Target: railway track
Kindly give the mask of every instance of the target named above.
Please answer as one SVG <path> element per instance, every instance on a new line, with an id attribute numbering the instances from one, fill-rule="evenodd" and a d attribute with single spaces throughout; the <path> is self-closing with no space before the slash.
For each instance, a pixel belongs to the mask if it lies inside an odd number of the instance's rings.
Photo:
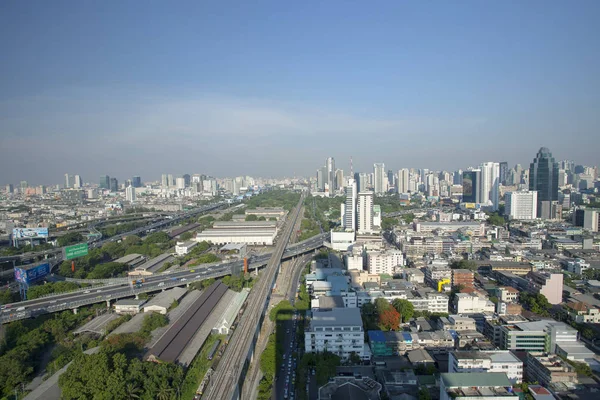
<path id="1" fill-rule="evenodd" d="M 276 273 L 285 249 L 300 213 L 305 196 L 303 192 L 292 219 L 286 222 L 286 227 L 275 249 L 261 278 L 248 297 L 248 306 L 237 328 L 233 334 L 216 371 L 211 378 L 211 381 L 203 398 L 214 400 L 232 399 L 237 389 L 241 374 L 246 362 L 246 357 L 251 348 L 260 318 L 267 302 L 267 298 L 274 281 Z"/>

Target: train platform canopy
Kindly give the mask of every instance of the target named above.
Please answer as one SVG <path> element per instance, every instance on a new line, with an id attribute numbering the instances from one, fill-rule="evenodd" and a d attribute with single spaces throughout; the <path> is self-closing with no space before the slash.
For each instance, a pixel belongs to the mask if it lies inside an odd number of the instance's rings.
<path id="1" fill-rule="evenodd" d="M 243 253 L 245 252 L 247 247 L 246 244 L 242 243 L 229 243 L 220 248 L 219 252 L 223 253 L 228 252 L 232 252 Z"/>

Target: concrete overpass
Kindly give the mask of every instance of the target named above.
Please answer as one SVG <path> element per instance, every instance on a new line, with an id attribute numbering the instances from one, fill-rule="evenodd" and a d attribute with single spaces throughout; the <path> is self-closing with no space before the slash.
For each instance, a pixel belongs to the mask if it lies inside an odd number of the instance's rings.
<path id="1" fill-rule="evenodd" d="M 106 302 L 109 306 L 111 301 L 122 298 L 137 296 L 141 293 L 145 293 L 164 290 L 176 286 L 186 286 L 193 282 L 234 274 L 243 270 L 243 259 L 228 263 L 217 263 L 206 265 L 202 265 L 170 273 L 163 273 L 146 277 L 140 288 L 130 286 L 132 279 L 128 278 L 122 278 L 112 281 L 107 285 L 100 286 L 97 281 L 87 280 L 78 281 L 97 285 L 71 292 L 46 296 L 41 298 L 3 305 L 0 314 L 0 323 L 5 323 L 13 321 L 35 317 L 41 315 L 70 309 L 76 311 L 79 307 L 97 303 Z M 328 238 L 328 234 L 322 234 L 288 247 L 279 259 L 290 259 L 316 250 L 323 247 Z M 264 254 L 250 259 L 249 269 L 262 268 L 267 265 L 273 254 Z"/>

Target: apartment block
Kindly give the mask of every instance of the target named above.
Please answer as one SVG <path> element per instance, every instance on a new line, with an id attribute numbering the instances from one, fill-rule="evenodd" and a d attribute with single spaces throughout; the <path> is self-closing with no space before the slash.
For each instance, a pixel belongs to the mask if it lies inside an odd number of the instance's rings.
<path id="1" fill-rule="evenodd" d="M 368 252 L 367 255 L 368 272 L 371 274 L 385 274 L 392 275 L 399 271 L 404 264 L 404 257 L 401 251 L 395 250 L 379 252 Z"/>
<path id="2" fill-rule="evenodd" d="M 448 368 L 448 372 L 455 373 L 494 372 L 501 372 L 506 373 L 509 380 L 514 384 L 521 383 L 523 378 L 523 362 L 512 353 L 506 350 L 482 351 L 458 351 L 449 352 Z"/>
<path id="3" fill-rule="evenodd" d="M 336 308 L 329 310 L 321 310 L 313 312 L 305 332 L 305 352 L 312 353 L 328 351 L 340 356 L 343 359 L 348 359 L 352 352 L 356 353 L 361 359 L 369 356 L 364 353 L 364 334 L 361 316 L 359 308 Z"/>
<path id="4" fill-rule="evenodd" d="M 505 302 L 517 302 L 518 300 L 519 295 L 519 291 L 516 289 L 512 287 L 508 286 L 504 287 L 501 287 L 497 289 L 498 295 L 498 299 Z"/>
<path id="5" fill-rule="evenodd" d="M 600 323 L 600 310 L 598 307 L 589 305 L 589 304 L 582 302 L 570 302 L 563 306 L 568 315 L 571 320 L 578 323 Z"/>
<path id="6" fill-rule="evenodd" d="M 529 281 L 529 290 L 534 291 L 532 292 L 543 294 L 547 299 L 549 303 L 554 305 L 562 303 L 563 281 L 563 273 L 529 272 L 526 277 Z"/>
<path id="7" fill-rule="evenodd" d="M 452 269 L 452 287 L 462 286 L 464 288 L 469 288 L 474 289 L 474 272 L 470 270 L 464 269 Z"/>

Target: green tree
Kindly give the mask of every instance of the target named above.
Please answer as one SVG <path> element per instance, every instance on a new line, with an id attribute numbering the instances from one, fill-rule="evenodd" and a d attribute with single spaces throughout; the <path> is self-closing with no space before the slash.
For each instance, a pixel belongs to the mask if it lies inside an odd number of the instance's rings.
<path id="1" fill-rule="evenodd" d="M 414 314 L 414 307 L 412 303 L 407 300 L 401 299 L 395 299 L 392 303 L 392 305 L 400 315 L 402 322 L 406 322 L 411 319 Z"/>
<path id="2" fill-rule="evenodd" d="M 247 215 L 246 214 L 245 220 L 248 221 L 257 221 L 258 218 L 257 215 L 251 214 Z"/>
<path id="3" fill-rule="evenodd" d="M 489 215 L 488 222 L 493 225 L 496 226 L 501 226 L 505 225 L 505 219 L 497 214 L 498 213 L 493 213 Z"/>

